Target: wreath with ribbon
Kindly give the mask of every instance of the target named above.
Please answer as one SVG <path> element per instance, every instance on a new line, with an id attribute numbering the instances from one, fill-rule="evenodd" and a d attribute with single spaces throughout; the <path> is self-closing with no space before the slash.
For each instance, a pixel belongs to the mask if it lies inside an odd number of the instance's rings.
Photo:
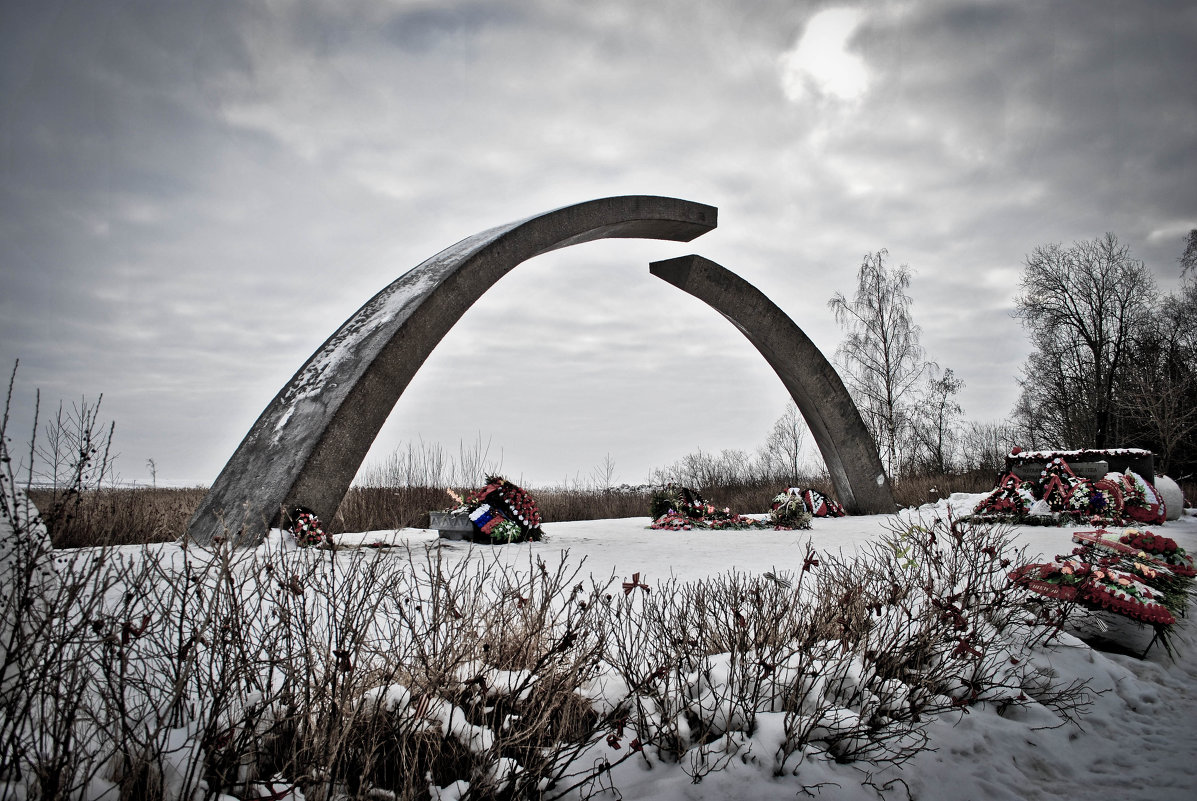
<path id="1" fill-rule="evenodd" d="M 1056 457 L 1047 463 L 1041 473 L 1038 485 L 1038 497 L 1047 502 L 1053 512 L 1069 511 L 1072 498 L 1077 488 L 1084 480 L 1077 477 L 1074 472 L 1064 459 L 1060 457 Z"/>
<path id="2" fill-rule="evenodd" d="M 470 493 L 463 502 L 462 510 L 466 512 L 483 540 L 496 544 L 542 540 L 544 535 L 541 527 L 542 515 L 531 493 L 500 476 L 487 476 L 485 486 Z"/>
<path id="3" fill-rule="evenodd" d="M 1054 514 L 1044 522 L 1061 524 L 1072 521 L 1086 521 L 1093 525 L 1124 525 L 1131 522 L 1161 524 L 1165 521 L 1164 502 L 1154 486 L 1129 469 L 1124 473 L 1112 472 L 1095 481 L 1076 475 L 1065 459 L 1057 456 L 1045 465 L 1037 479 L 1022 481 L 1012 472 L 1004 473 L 993 490 L 974 507 L 973 514 L 985 520 L 1010 520 L 1021 523 L 1036 522 L 1040 519 L 1030 516 L 1031 506 L 1041 499 Z"/>
<path id="4" fill-rule="evenodd" d="M 1128 527 L 1122 535 L 1104 530 L 1073 533 L 1072 540 L 1082 546 L 1073 553 L 1102 567 L 1120 569 L 1163 594 L 1163 604 L 1176 616 L 1183 616 L 1187 607 L 1193 580 L 1197 575 L 1191 557 L 1171 539 Z"/>
<path id="5" fill-rule="evenodd" d="M 1107 478 L 1117 477 L 1121 484 L 1124 500 L 1123 509 L 1125 516 L 1140 523 L 1153 524 L 1163 524 L 1167 518 L 1164 502 L 1155 487 L 1136 473 L 1128 469 L 1122 474 L 1113 474 Z"/>
<path id="6" fill-rule="evenodd" d="M 772 500 L 769 516 L 770 521 L 778 528 L 797 529 L 807 529 L 811 527 L 812 512 L 801 488 L 791 487 L 778 495 Z"/>
<path id="7" fill-rule="evenodd" d="M 974 509 L 974 514 L 986 518 L 1011 517 L 1021 517 L 1026 516 L 1035 499 L 1029 485 L 1011 471 L 1000 478 L 996 487 L 979 502 Z"/>
<path id="8" fill-rule="evenodd" d="M 1140 622 L 1161 626 L 1170 626 L 1176 622 L 1174 615 L 1163 603 L 1164 594 L 1153 589 L 1132 574 L 1109 566 L 1095 564 L 1073 557 L 1059 557 L 1053 562 L 1024 565 L 1008 574 L 1011 581 L 1041 595 L 1068 601 L 1075 601 L 1090 609 L 1110 611 Z"/>
<path id="9" fill-rule="evenodd" d="M 802 496 L 806 503 L 808 509 L 814 517 L 839 517 L 847 515 L 845 509 L 834 499 L 816 490 L 810 488 L 801 490 Z"/>
<path id="10" fill-rule="evenodd" d="M 1197 577 L 1197 570 L 1194 566 L 1194 558 L 1173 539 L 1154 534 L 1150 531 L 1140 532 L 1136 529 L 1127 529 L 1118 540 L 1119 544 L 1151 555 L 1168 566 L 1173 573 L 1188 578 Z"/>

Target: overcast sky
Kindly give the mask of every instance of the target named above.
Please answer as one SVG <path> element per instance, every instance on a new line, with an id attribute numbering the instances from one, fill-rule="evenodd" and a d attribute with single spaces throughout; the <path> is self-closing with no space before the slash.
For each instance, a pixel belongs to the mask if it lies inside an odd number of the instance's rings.
<path id="1" fill-rule="evenodd" d="M 631 193 L 675 196 L 719 207 L 719 228 L 691 243 L 610 240 L 567 248 L 520 265 L 477 303 L 435 351 L 397 405 L 369 460 L 404 442 L 487 442 L 506 475 L 535 485 L 586 477 L 609 456 L 618 480 L 634 483 L 695 449 L 757 448 L 786 406 L 785 389 L 744 337 L 712 309 L 648 274 L 649 261 L 697 252 L 742 275 L 777 302 L 830 357 L 842 337 L 826 305 L 836 291 L 851 296 L 861 257 L 880 248 L 913 271 L 913 311 L 928 357 L 964 378 L 962 403 L 970 420 L 1004 419 L 1014 403 L 1028 340 L 1010 313 L 1024 257 L 1038 244 L 1089 239 L 1112 230 L 1168 289 L 1175 286 L 1184 235 L 1197 221 L 1197 3 L 923 1 L 819 4 L 797 0 L 602 0 L 231 2 L 3 2 L 0 6 L 0 367 L 20 358 L 14 427 L 27 426 L 35 387 L 45 406 L 103 393 L 103 417 L 115 420 L 120 478 L 148 482 L 151 458 L 159 481 L 210 483 L 268 402 L 327 336 L 375 292 L 430 255 L 485 228 L 588 199 Z"/>

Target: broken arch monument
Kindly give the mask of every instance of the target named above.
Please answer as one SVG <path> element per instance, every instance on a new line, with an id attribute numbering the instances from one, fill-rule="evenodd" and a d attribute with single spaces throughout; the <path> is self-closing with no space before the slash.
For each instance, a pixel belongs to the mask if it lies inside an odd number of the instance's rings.
<path id="1" fill-rule="evenodd" d="M 717 226 L 716 208 L 680 199 L 651 196 L 625 196 L 599 199 L 564 207 L 478 233 L 453 245 L 400 276 L 361 307 L 308 360 L 265 409 L 227 463 L 190 520 L 187 537 L 202 545 L 224 536 L 237 545 L 254 545 L 291 510 L 301 506 L 331 520 L 381 427 L 420 366 L 468 308 L 511 269 L 530 258 L 563 247 L 604 238 L 649 238 L 687 242 Z M 787 357 L 822 365 L 827 362 L 798 327 L 742 278 L 728 298 L 707 298 L 709 278 L 679 283 L 670 278 L 678 268 L 660 268 L 654 273 L 700 297 L 726 315 L 760 349 L 796 399 L 829 466 L 837 493 L 849 512 L 890 512 L 894 504 L 872 440 L 831 365 L 813 371 L 780 364 Z M 840 410 L 830 418 L 819 409 L 822 405 Z"/>

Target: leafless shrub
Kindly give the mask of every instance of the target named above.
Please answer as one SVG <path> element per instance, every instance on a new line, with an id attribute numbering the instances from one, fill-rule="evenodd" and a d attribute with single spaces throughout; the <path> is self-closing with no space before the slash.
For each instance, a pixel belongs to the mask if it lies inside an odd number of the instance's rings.
<path id="1" fill-rule="evenodd" d="M 29 454 L 23 472 L 14 462 L 10 449 L 9 425 L 12 395 L 17 368 L 14 364 L 0 421 L 0 584 L 5 590 L 0 596 L 0 798 L 9 795 L 10 782 L 25 783 L 40 798 L 63 798 L 80 791 L 101 768 L 89 755 L 87 743 L 72 737 L 76 722 L 87 718 L 87 709 L 70 689 L 91 680 L 90 666 L 78 659 L 73 644 L 91 637 L 89 626 L 104 593 L 117 579 L 100 558 L 81 564 L 70 556 L 54 555 L 43 517 L 28 495 L 38 449 L 36 405 Z M 67 516 L 82 484 L 98 475 L 94 463 L 97 452 L 106 456 L 108 439 L 96 434 L 94 407 L 84 407 L 77 418 L 83 429 L 72 432 L 74 455 L 59 465 L 62 479 L 45 511 L 54 519 Z"/>
<path id="2" fill-rule="evenodd" d="M 902 762 L 926 746 L 925 722 L 932 716 L 986 702 L 1002 707 L 1027 703 L 1034 697 L 1070 709 L 1086 700 L 1082 687 L 1043 685 L 1028 667 L 1026 642 L 1044 618 L 1028 618 L 1025 593 L 1008 582 L 1010 535 L 994 529 L 967 526 L 948 519 L 895 527 L 889 538 L 851 559 L 807 552 L 800 573 L 757 577 L 730 575 L 692 584 L 667 583 L 648 594 L 635 591 L 618 604 L 610 660 L 628 689 L 627 713 L 639 744 L 653 744 L 663 760 L 690 759 L 689 770 L 696 781 L 732 754 L 743 759 L 764 757 L 743 753 L 748 738 L 773 739 L 772 768 L 779 774 L 790 769 L 790 757 L 817 741 L 841 761 Z"/>
<path id="3" fill-rule="evenodd" d="M 965 531 L 942 521 L 902 530 L 877 550 L 848 560 L 808 550 L 795 571 L 660 584 L 650 589 L 633 580 L 624 594 L 607 582 L 579 579 L 580 568 L 533 559 L 522 571 L 495 560 L 445 561 L 437 548 L 411 553 L 299 550 L 272 541 L 256 551 L 171 547 L 138 553 L 99 549 L 74 552 L 79 576 L 103 577 L 97 596 L 86 583 L 72 583 L 71 598 L 87 612 L 73 630 L 43 634 L 42 661 L 49 644 L 59 648 L 60 681 L 32 688 L 47 712 L 26 715 L 6 753 L 35 753 L 33 742 L 76 743 L 24 766 L 18 776 L 62 777 L 64 792 L 84 781 L 108 780 L 127 797 L 175 798 L 200 787 L 235 795 L 283 776 L 311 798 L 362 797 L 424 798 L 429 783 L 469 782 L 470 797 L 554 797 L 601 779 L 613 763 L 592 756 L 603 741 L 626 759 L 678 761 L 696 781 L 734 759 L 761 762 L 778 775 L 797 771 L 808 747 L 818 744 L 840 760 L 878 764 L 903 760 L 927 745 L 922 728 L 931 715 L 980 703 L 1019 704 L 1036 694 L 1063 713 L 1084 701 L 1079 687 L 1054 689 L 1023 671 L 1015 628 L 1024 626 L 999 561 L 965 557 L 972 547 L 996 549 L 994 534 Z"/>

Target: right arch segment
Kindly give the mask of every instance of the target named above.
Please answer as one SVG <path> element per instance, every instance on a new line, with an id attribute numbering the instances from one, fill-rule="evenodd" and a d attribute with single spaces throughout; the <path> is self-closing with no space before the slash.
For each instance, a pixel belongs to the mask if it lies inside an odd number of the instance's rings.
<path id="1" fill-rule="evenodd" d="M 651 273 L 708 304 L 735 325 L 765 358 L 786 387 L 807 423 L 822 454 L 841 505 L 852 514 L 889 514 L 896 510 L 891 488 L 872 438 L 837 372 L 810 339 L 780 308 L 754 286 L 723 266 L 695 254 L 649 264 Z"/>

